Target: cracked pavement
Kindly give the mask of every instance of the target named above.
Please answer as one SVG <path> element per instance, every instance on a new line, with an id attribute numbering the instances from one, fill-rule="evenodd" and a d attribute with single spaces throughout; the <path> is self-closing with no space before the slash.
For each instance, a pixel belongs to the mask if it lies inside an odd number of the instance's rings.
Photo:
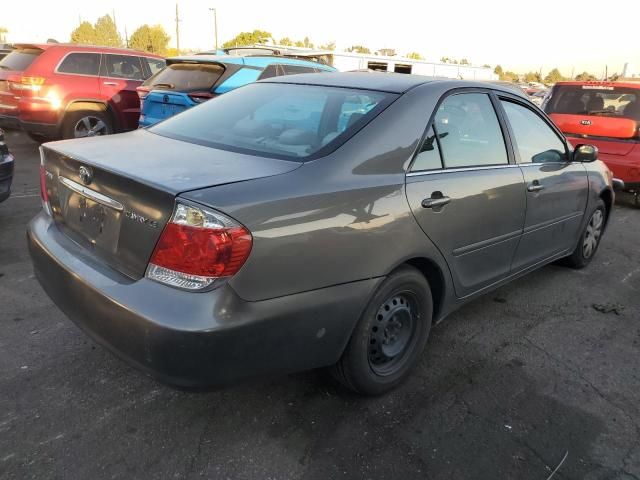
<path id="1" fill-rule="evenodd" d="M 474 479 L 489 478 L 546 479 L 568 451 L 568 456 L 553 479 L 640 479 L 640 213 L 623 194 L 597 257 L 587 269 L 578 272 L 552 264 L 469 304 L 434 328 L 422 359 L 410 380 L 394 392 L 379 398 L 361 398 L 344 391 L 319 371 L 257 380 L 207 393 L 190 393 L 167 388 L 121 362 L 83 335 L 48 299 L 34 280 L 24 237 L 25 224 L 39 210 L 37 145 L 16 132 L 8 132 L 7 140 L 17 159 L 14 197 L 0 205 L 0 479 L 200 478 L 229 479 Z M 619 314 L 598 312 L 592 305 L 622 305 Z"/>

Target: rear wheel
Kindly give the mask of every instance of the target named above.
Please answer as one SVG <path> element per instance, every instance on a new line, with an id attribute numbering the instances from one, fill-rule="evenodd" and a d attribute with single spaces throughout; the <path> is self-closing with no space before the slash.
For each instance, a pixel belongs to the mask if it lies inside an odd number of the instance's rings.
<path id="1" fill-rule="evenodd" d="M 591 214 L 587 223 L 583 230 L 579 241 L 575 249 L 571 255 L 563 259 L 563 263 L 570 267 L 579 269 L 587 266 L 593 258 L 599 246 L 606 222 L 607 212 L 606 207 L 603 200 L 599 200 Z"/>
<path id="2" fill-rule="evenodd" d="M 364 311 L 340 360 L 332 369 L 333 376 L 345 386 L 359 393 L 371 395 L 381 394 L 397 386 L 407 377 L 423 350 L 429 334 L 432 317 L 432 300 L 429 284 L 421 273 L 413 267 L 405 266 L 395 271 L 382 283 Z"/>
<path id="3" fill-rule="evenodd" d="M 62 135 L 64 139 L 75 138 L 81 138 L 95 136 L 107 135 L 113 133 L 113 127 L 112 122 L 107 112 L 99 111 L 77 111 L 67 115 L 63 122 L 62 131 Z"/>

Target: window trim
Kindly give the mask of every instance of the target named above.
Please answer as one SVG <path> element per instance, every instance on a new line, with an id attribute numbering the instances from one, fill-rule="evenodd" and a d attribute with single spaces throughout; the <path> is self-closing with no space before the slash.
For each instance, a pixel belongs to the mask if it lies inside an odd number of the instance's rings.
<path id="1" fill-rule="evenodd" d="M 134 79 L 122 77 L 114 77 L 107 74 L 108 73 L 106 65 L 106 55 L 120 56 L 137 57 L 138 61 L 140 65 L 140 70 L 144 76 L 145 69 L 142 61 L 142 57 L 137 54 L 129 54 L 113 53 L 105 52 L 101 54 L 102 58 L 100 66 L 100 73 L 99 77 L 101 78 L 118 80 L 125 81 L 141 82 L 141 83 L 146 81 L 146 78 L 140 79 Z M 104 65 L 105 75 L 101 74 Z"/>
<path id="2" fill-rule="evenodd" d="M 87 51 L 77 51 L 73 50 L 66 53 L 60 60 L 57 64 L 54 70 L 54 74 L 65 75 L 78 76 L 94 78 L 100 78 L 100 72 L 102 68 L 102 63 L 103 61 L 101 52 Z M 65 72 L 59 71 L 59 69 L 63 62 L 72 54 L 90 54 L 99 55 L 98 75 Z"/>
<path id="3" fill-rule="evenodd" d="M 458 87 L 450 89 L 441 95 L 431 113 L 425 128 L 415 149 L 405 173 L 409 175 L 410 173 L 427 172 L 468 171 L 482 167 L 499 168 L 517 164 L 512 144 L 509 130 L 504 118 L 502 110 L 497 108 L 496 103 L 496 91 L 490 88 L 480 87 Z M 429 129 L 434 125 L 436 116 L 439 109 L 442 104 L 449 96 L 468 93 L 482 93 L 488 96 L 499 124 L 505 147 L 508 162 L 504 164 L 485 165 L 458 167 L 446 167 L 442 154 L 442 149 L 439 138 L 436 133 L 442 167 L 441 169 L 423 170 L 412 170 L 421 146 L 426 138 Z"/>
<path id="4" fill-rule="evenodd" d="M 501 114 L 504 116 L 504 120 L 509 132 L 510 140 L 513 150 L 515 160 L 518 165 L 549 165 L 553 164 L 560 165 L 565 165 L 569 163 L 574 163 L 572 159 L 571 152 L 567 139 L 552 121 L 538 108 L 533 105 L 529 105 L 517 96 L 501 92 L 496 97 Z M 517 145 L 517 141 L 515 137 L 515 133 L 508 118 L 507 114 L 502 105 L 503 101 L 513 103 L 522 107 L 528 110 L 542 120 L 554 133 L 558 138 L 559 142 L 563 144 L 565 149 L 566 161 L 562 162 L 558 161 L 548 162 L 526 162 L 522 161 Z"/>

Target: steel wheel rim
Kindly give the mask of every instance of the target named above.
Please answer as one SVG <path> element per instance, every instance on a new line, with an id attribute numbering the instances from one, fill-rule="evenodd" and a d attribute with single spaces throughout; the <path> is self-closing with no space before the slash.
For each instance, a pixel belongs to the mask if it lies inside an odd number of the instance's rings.
<path id="1" fill-rule="evenodd" d="M 109 133 L 106 123 L 100 118 L 93 116 L 85 116 L 78 120 L 74 127 L 74 138 L 80 138 L 104 135 Z"/>
<path id="2" fill-rule="evenodd" d="M 390 375 L 398 371 L 399 367 L 404 363 L 415 342 L 419 318 L 418 302 L 415 296 L 409 291 L 392 294 L 380 307 L 376 313 L 373 323 L 370 329 L 368 356 L 369 365 L 373 372 L 382 376 Z"/>
<path id="3" fill-rule="evenodd" d="M 602 210 L 598 209 L 592 215 L 587 226 L 583 242 L 583 256 L 588 259 L 594 254 L 600 239 L 604 222 L 604 216 Z"/>

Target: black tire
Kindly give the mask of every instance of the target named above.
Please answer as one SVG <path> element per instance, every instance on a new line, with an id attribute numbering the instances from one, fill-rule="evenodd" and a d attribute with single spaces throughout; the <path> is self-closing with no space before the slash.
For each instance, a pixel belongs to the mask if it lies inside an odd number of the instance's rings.
<path id="1" fill-rule="evenodd" d="M 379 395 L 394 388 L 407 378 L 422 352 L 428 339 L 432 321 L 433 303 L 428 282 L 418 270 L 409 266 L 403 266 L 396 270 L 383 281 L 365 309 L 340 360 L 331 369 L 332 375 L 346 387 L 360 394 Z"/>
<path id="2" fill-rule="evenodd" d="M 571 255 L 562 260 L 562 264 L 577 269 L 585 268 L 592 260 L 596 253 L 599 246 L 607 219 L 607 210 L 604 201 L 600 199 L 590 214 L 575 249 Z M 588 242 L 592 245 L 587 249 Z"/>
<path id="3" fill-rule="evenodd" d="M 91 136 L 107 135 L 113 133 L 113 123 L 108 113 L 104 111 L 82 110 L 68 113 L 63 120 L 61 133 L 63 139 L 80 138 Z M 80 134 L 85 131 L 87 134 Z"/>
<path id="4" fill-rule="evenodd" d="M 46 143 L 46 142 L 50 141 L 50 139 L 44 135 L 30 132 L 26 132 L 28 137 L 33 141 L 38 144 Z"/>

